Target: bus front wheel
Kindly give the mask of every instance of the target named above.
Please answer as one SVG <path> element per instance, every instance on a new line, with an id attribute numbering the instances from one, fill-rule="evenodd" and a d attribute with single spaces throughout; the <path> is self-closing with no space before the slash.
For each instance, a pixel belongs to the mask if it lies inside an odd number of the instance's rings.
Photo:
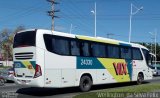
<path id="1" fill-rule="evenodd" d="M 84 76 L 82 76 L 80 80 L 80 90 L 84 92 L 89 91 L 90 90 L 92 85 L 92 81 L 90 77 L 86 75 Z"/>
<path id="2" fill-rule="evenodd" d="M 138 85 L 142 84 L 142 83 L 144 79 L 144 78 L 142 73 L 139 73 L 137 79 L 137 83 Z"/>

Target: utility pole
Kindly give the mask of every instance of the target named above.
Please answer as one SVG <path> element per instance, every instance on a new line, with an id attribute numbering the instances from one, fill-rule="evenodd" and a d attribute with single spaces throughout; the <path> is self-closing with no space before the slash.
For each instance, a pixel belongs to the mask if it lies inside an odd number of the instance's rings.
<path id="1" fill-rule="evenodd" d="M 130 18 L 129 24 L 130 22 L 129 27 L 129 44 L 131 42 L 131 38 L 132 26 L 132 19 L 133 15 L 137 14 L 139 11 L 143 9 L 143 7 L 138 8 L 134 5 L 131 3 Z M 133 6 L 136 10 L 136 11 L 133 12 Z"/>
<path id="2" fill-rule="evenodd" d="M 154 35 L 154 43 L 155 47 L 154 45 L 155 51 L 154 51 L 155 57 L 155 64 L 156 66 L 157 54 L 156 50 L 157 51 L 156 47 L 158 46 L 156 46 L 157 40 L 157 30 L 156 28 L 154 32 L 149 32 L 153 37 Z"/>
<path id="3" fill-rule="evenodd" d="M 95 1 L 95 5 L 94 10 L 90 11 L 94 14 L 95 18 L 94 22 L 95 20 L 95 29 L 94 34 L 95 38 L 97 35 L 97 12 L 96 3 Z"/>
<path id="4" fill-rule="evenodd" d="M 155 35 L 154 33 L 155 37 L 155 64 L 156 66 L 157 56 L 156 50 L 157 52 L 156 46 L 157 34 L 157 29 L 155 29 Z"/>
<path id="5" fill-rule="evenodd" d="M 152 44 L 154 39 L 155 38 L 151 37 L 151 53 L 153 53 L 153 44 Z"/>
<path id="6" fill-rule="evenodd" d="M 54 32 L 54 18 L 58 18 L 58 16 L 55 16 L 55 12 L 59 12 L 59 10 L 55 10 L 55 4 L 60 4 L 54 0 L 46 0 L 51 3 L 51 11 L 48 11 L 48 15 L 51 16 L 52 20 L 52 23 L 51 28 Z"/>

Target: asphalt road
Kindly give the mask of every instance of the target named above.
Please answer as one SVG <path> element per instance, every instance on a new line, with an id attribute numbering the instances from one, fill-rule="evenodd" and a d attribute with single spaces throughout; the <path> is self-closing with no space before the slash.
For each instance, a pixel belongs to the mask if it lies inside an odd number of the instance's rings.
<path id="1" fill-rule="evenodd" d="M 25 87 L 19 86 L 14 83 L 6 83 L 5 86 L 0 86 L 0 98 L 37 98 L 41 97 L 46 98 L 71 98 L 76 95 L 81 93 L 78 87 L 70 88 L 57 89 L 35 88 Z M 122 83 L 110 84 L 94 86 L 92 89 L 92 92 L 98 90 L 114 88 L 118 88 L 128 86 L 136 85 L 136 83 L 132 82 L 134 83 L 130 82 L 132 83 Z M 160 82 L 160 77 L 154 77 L 153 80 L 146 81 L 145 83 L 153 83 Z"/>

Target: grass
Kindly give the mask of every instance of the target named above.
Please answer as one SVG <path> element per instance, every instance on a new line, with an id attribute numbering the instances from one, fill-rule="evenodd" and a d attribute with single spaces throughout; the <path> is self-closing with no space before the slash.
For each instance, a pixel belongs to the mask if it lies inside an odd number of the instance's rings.
<path id="1" fill-rule="evenodd" d="M 135 94 L 147 92 L 150 92 L 158 90 L 160 90 L 160 84 L 158 83 L 153 83 L 151 84 L 147 84 L 137 85 L 124 87 L 118 88 L 113 88 L 109 89 L 99 90 L 95 92 L 94 91 L 92 92 L 83 93 L 79 95 L 72 97 L 74 98 L 116 98 L 115 96 L 111 96 L 111 94 L 114 95 L 112 94 L 116 94 L 116 93 L 120 95 L 119 97 L 117 98 L 124 98 L 130 95 L 131 93 L 132 95 Z M 106 94 L 110 94 L 110 97 L 108 95 Z M 124 94 L 122 95 L 119 94 Z"/>

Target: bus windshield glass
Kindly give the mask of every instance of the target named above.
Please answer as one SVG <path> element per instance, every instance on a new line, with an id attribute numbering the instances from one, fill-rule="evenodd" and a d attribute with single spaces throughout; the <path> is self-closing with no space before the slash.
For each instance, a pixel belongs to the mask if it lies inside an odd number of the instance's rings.
<path id="1" fill-rule="evenodd" d="M 13 48 L 20 47 L 34 46 L 35 46 L 36 34 L 36 32 L 34 31 L 27 31 L 25 32 L 17 33 L 14 38 L 14 41 Z"/>

